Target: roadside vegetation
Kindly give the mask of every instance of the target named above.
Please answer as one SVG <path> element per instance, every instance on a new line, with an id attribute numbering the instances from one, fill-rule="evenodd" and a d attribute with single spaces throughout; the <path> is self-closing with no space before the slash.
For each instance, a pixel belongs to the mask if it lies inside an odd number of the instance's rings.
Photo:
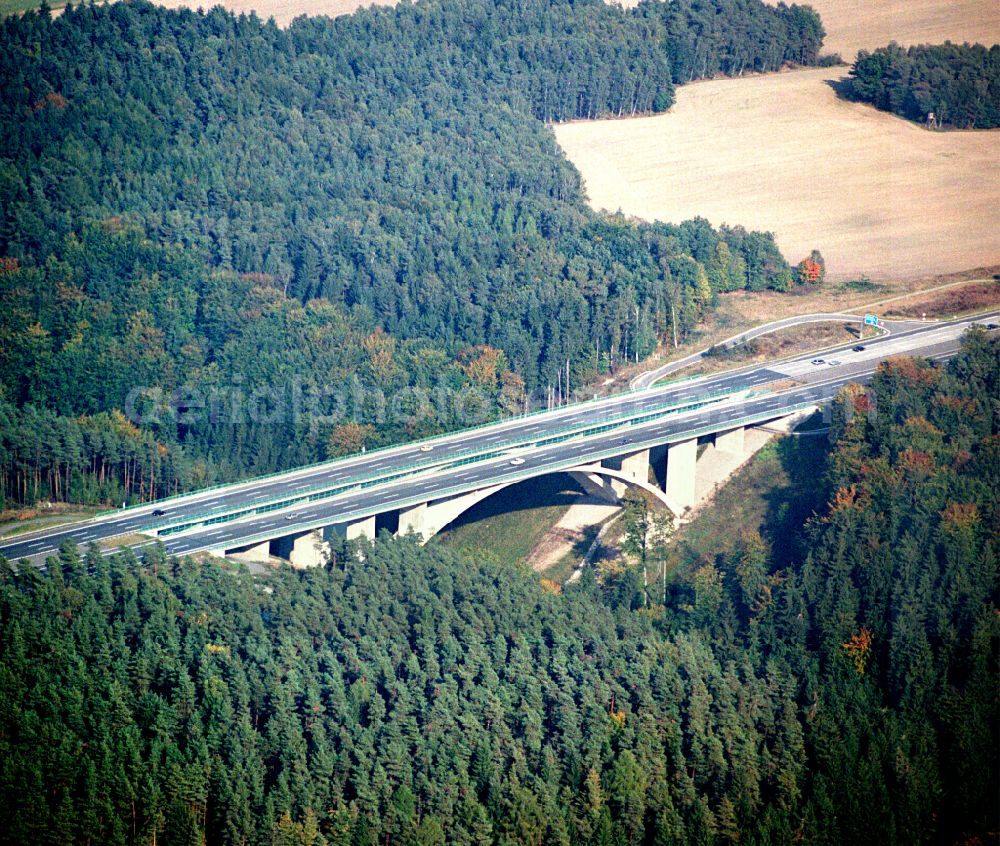
<path id="1" fill-rule="evenodd" d="M 793 272 L 769 235 L 694 221 L 681 225 L 645 224 L 588 210 L 577 173 L 555 145 L 547 121 L 662 111 L 673 102 L 673 79 L 814 61 L 822 32 L 817 17 L 802 7 L 770 8 L 759 2 L 728 3 L 650 3 L 629 12 L 598 2 L 446 0 L 329 18 L 302 19 L 286 30 L 215 8 L 207 14 L 167 10 L 140 2 L 69 8 L 56 19 L 32 13 L 0 22 L 0 384 L 0 486 L 10 502 L 142 500 L 435 433 L 522 410 L 527 397 L 565 396 L 566 371 L 575 387 L 648 356 L 661 338 L 686 339 L 711 310 L 718 291 L 789 287 Z M 473 416 L 454 399 L 474 392 L 479 399 Z M 702 35 L 706 18 L 725 23 L 712 37 Z"/>
<path id="2" fill-rule="evenodd" d="M 746 533 L 757 533 L 767 541 L 774 556 L 786 562 L 801 551 L 797 530 L 822 504 L 822 490 L 810 482 L 823 476 L 829 443 L 825 435 L 787 436 L 776 439 L 765 445 L 716 492 L 710 505 L 700 509 L 694 520 L 678 528 L 671 552 L 671 566 L 678 569 L 676 575 L 687 577 L 705 563 L 725 560 L 732 556 Z"/>
<path id="3" fill-rule="evenodd" d="M 79 521 L 93 516 L 102 510 L 97 507 L 81 507 L 75 504 L 57 503 L 43 503 L 36 507 L 5 509 L 0 508 L 0 539 L 64 523 Z"/>
<path id="4" fill-rule="evenodd" d="M 1000 277 L 954 287 L 944 291 L 897 300 L 886 307 L 885 314 L 889 317 L 920 318 L 924 316 L 933 317 L 950 317 L 977 312 L 987 308 L 1000 306 Z"/>
<path id="5" fill-rule="evenodd" d="M 144 562 L 65 548 L 44 573 L 0 563 L 0 786 L 0 842 L 308 844 L 312 846 L 577 843 L 600 846 L 665 842 L 691 844 L 987 842 L 996 820 L 1000 718 L 996 689 L 1000 596 L 997 419 L 991 404 L 1000 391 L 1000 345 L 974 333 L 964 353 L 942 368 L 902 358 L 882 366 L 868 393 L 849 387 L 835 407 L 830 452 L 807 493 L 815 515 L 802 508 L 800 485 L 756 531 L 678 571 L 663 594 L 652 578 L 644 589 L 639 537 L 625 532 L 630 563 L 557 591 L 522 568 L 465 559 L 447 549 L 386 537 L 355 552 L 338 548 L 332 566 L 302 572 L 283 567 L 257 580 L 242 568 L 148 553 Z M 784 456 L 790 480 L 806 470 Z"/>

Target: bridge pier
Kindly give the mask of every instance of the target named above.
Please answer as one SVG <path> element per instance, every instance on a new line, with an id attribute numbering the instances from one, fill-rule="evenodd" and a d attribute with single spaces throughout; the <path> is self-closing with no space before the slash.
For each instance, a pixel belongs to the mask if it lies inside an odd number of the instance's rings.
<path id="1" fill-rule="evenodd" d="M 323 540 L 322 530 L 317 529 L 295 536 L 292 541 L 292 547 L 288 557 L 290 564 L 295 568 L 306 569 L 323 565 L 328 560 L 330 549 L 329 544 Z"/>
<path id="2" fill-rule="evenodd" d="M 697 453 L 697 438 L 691 439 L 669 444 L 667 450 L 667 459 L 665 492 L 668 499 L 683 509 L 691 508 L 696 503 L 695 492 Z"/>
<path id="3" fill-rule="evenodd" d="M 234 549 L 229 552 L 228 557 L 247 562 L 268 562 L 270 559 L 270 540 L 266 540 L 261 542 L 247 546 Z"/>
<path id="4" fill-rule="evenodd" d="M 321 528 L 287 535 L 275 539 L 273 543 L 276 556 L 287 560 L 293 567 L 304 569 L 319 566 L 325 562 L 329 552 L 329 545 L 324 541 Z"/>
<path id="5" fill-rule="evenodd" d="M 714 445 L 716 449 L 736 456 L 742 456 L 745 451 L 745 430 L 743 426 L 738 428 L 717 432 L 714 437 Z"/>
<path id="6" fill-rule="evenodd" d="M 370 541 L 374 541 L 376 533 L 375 528 L 376 518 L 374 514 L 373 516 L 363 518 L 346 523 L 344 533 L 347 540 L 350 541 L 365 538 Z"/>
<path id="7" fill-rule="evenodd" d="M 645 483 L 649 481 L 650 458 L 650 449 L 645 449 L 602 460 L 602 466 L 618 471 L 627 478 L 636 482 Z M 618 498 L 623 497 L 628 488 L 627 482 L 612 478 L 611 486 Z"/>
<path id="8" fill-rule="evenodd" d="M 429 528 L 428 512 L 429 508 L 428 502 L 400 510 L 397 534 L 401 536 L 411 532 L 420 536 L 424 541 L 429 537 L 426 533 Z"/>
<path id="9" fill-rule="evenodd" d="M 629 489 L 640 489 L 658 500 L 677 518 L 711 495 L 728 475 L 746 461 L 768 439 L 763 433 L 777 429 L 787 431 L 815 409 L 810 409 L 772 418 L 771 426 L 759 433 L 760 423 L 750 428 L 725 424 L 711 435 L 712 443 L 699 460 L 697 437 L 640 449 L 632 448 L 627 437 L 619 439 L 620 454 L 564 469 L 588 494 L 607 502 L 619 503 Z M 335 530 L 348 540 L 375 539 L 376 527 L 402 535 L 413 534 L 423 544 L 474 505 L 514 482 L 501 482 L 461 494 L 429 499 L 409 505 L 386 508 L 376 514 L 340 522 L 327 528 L 296 532 L 230 549 L 230 556 L 247 561 L 267 561 L 271 552 L 290 561 L 293 566 L 303 568 L 319 566 L 328 558 L 330 546 L 324 539 L 325 532 Z M 208 553 L 224 558 L 226 549 L 212 548 Z"/>

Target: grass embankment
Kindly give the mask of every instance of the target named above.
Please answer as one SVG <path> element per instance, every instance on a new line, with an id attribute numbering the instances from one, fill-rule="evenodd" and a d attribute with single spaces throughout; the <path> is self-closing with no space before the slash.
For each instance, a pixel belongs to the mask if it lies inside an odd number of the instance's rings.
<path id="1" fill-rule="evenodd" d="M 834 346 L 857 342 L 859 338 L 858 324 L 830 323 L 826 324 L 805 324 L 751 340 L 739 346 L 721 350 L 703 361 L 684 370 L 678 375 L 685 377 L 715 373 L 737 367 L 758 363 L 765 363 L 797 354 L 821 350 Z"/>
<path id="2" fill-rule="evenodd" d="M 581 564 L 603 528 L 611 524 L 594 553 L 595 559 L 602 550 L 612 534 L 620 524 L 621 511 L 617 511 L 598 523 L 588 526 L 584 528 L 578 541 L 555 563 L 541 571 L 540 575 L 554 582 L 562 584 L 568 580 Z M 616 549 L 620 538 L 613 543 Z M 589 564 L 593 565 L 593 559 Z"/>
<path id="3" fill-rule="evenodd" d="M 580 497 L 580 491 L 566 474 L 553 474 L 517 484 L 503 490 L 474 506 L 435 538 L 434 542 L 443 544 L 476 557 L 511 563 L 524 561 L 545 534 Z"/>
<path id="4" fill-rule="evenodd" d="M 102 540 L 97 543 L 102 550 L 115 549 L 126 546 L 135 546 L 156 540 L 156 538 L 150 535 L 139 533 L 126 534 Z"/>
<path id="5" fill-rule="evenodd" d="M 738 540 L 738 533 L 734 529 L 757 529 L 771 544 L 776 562 L 784 562 L 795 549 L 794 527 L 800 525 L 818 505 L 815 480 L 823 473 L 827 442 L 824 435 L 798 437 L 793 436 L 777 439 L 767 444 L 718 491 L 713 504 L 701 510 L 691 522 L 680 527 L 675 537 L 674 551 L 678 567 L 689 567 L 730 554 Z"/>
<path id="6" fill-rule="evenodd" d="M 5 539 L 18 535 L 63 524 L 88 519 L 108 507 L 54 504 L 48 508 L 27 508 L 11 509 L 0 512 L 0 539 Z"/>
<path id="7" fill-rule="evenodd" d="M 922 318 L 923 316 L 939 318 L 949 318 L 962 316 L 1000 305 L 1000 274 L 991 279 L 979 281 L 953 287 L 929 295 L 920 294 L 898 299 L 885 307 L 885 317 L 890 318 Z"/>

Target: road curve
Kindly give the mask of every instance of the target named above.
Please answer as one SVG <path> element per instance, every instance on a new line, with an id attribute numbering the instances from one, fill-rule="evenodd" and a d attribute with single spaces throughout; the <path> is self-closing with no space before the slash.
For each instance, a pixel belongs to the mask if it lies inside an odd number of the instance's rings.
<path id="1" fill-rule="evenodd" d="M 679 371 L 704 359 L 712 349 L 733 347 L 752 339 L 787 328 L 805 323 L 838 322 L 863 322 L 863 316 L 849 313 L 815 313 L 786 318 L 766 323 L 732 336 L 714 345 L 636 376 L 630 381 L 630 388 L 634 390 L 648 388 L 664 377 Z M 895 326 L 910 328 L 915 325 L 919 325 L 920 321 L 883 321 L 880 325 L 890 330 Z"/>
<path id="2" fill-rule="evenodd" d="M 174 527 L 173 533 L 160 535 L 168 552 L 179 554 L 210 548 L 235 548 L 263 536 L 276 537 L 386 511 L 530 475 L 556 471 L 620 453 L 625 442 L 637 449 L 646 435 L 658 444 L 708 425 L 715 432 L 723 416 L 730 423 L 745 416 L 762 422 L 793 406 L 823 402 L 840 384 L 872 374 L 882 359 L 899 354 L 927 354 L 946 342 L 952 353 L 968 325 L 1000 318 L 1000 312 L 920 326 L 867 341 L 863 350 L 854 350 L 852 342 L 827 352 L 822 360 L 809 353 L 694 379 L 564 407 L 452 433 L 417 444 L 409 444 L 167 500 L 0 541 L 0 556 L 10 560 L 25 558 L 40 563 L 67 539 L 83 545 Z"/>

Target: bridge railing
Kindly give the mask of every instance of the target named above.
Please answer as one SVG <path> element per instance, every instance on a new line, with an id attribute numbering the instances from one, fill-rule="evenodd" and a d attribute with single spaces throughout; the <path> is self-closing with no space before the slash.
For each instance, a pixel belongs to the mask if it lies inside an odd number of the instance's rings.
<path id="1" fill-rule="evenodd" d="M 679 411 L 699 408 L 744 391 L 713 391 L 695 400 L 674 401 L 661 407 L 639 409 L 611 414 L 600 424 L 582 422 L 536 434 L 524 434 L 499 442 L 472 449 L 453 451 L 443 458 L 430 455 L 388 471 L 380 471 L 339 480 L 335 483 L 320 483 L 297 490 L 293 493 L 285 492 L 251 504 L 221 505 L 183 517 L 152 522 L 145 527 L 145 531 L 155 531 L 164 535 L 181 533 L 197 526 L 233 521 L 240 518 L 322 499 L 329 499 L 356 489 L 384 484 L 437 467 L 460 466 L 496 458 L 509 450 L 530 445 L 554 443 L 576 437 L 585 437 L 620 427 L 624 422 L 632 425 Z"/>
<path id="2" fill-rule="evenodd" d="M 447 438 L 451 438 L 493 427 L 497 427 L 557 412 L 561 413 L 623 400 L 628 397 L 658 391 L 668 392 L 682 382 L 699 377 L 693 376 L 676 380 L 656 388 L 631 388 L 611 396 L 594 398 L 565 404 L 554 409 L 540 409 L 520 415 L 494 420 L 457 430 L 403 443 L 389 445 L 346 455 L 333 460 L 326 460 L 231 482 L 219 483 L 183 493 L 173 494 L 153 501 L 131 505 L 118 509 L 111 509 L 95 514 L 93 519 L 113 514 L 121 514 L 148 508 L 154 508 L 162 504 L 226 489 L 325 468 L 335 469 L 337 465 L 379 456 L 388 452 L 420 447 L 429 443 L 436 444 Z M 709 392 L 706 396 L 724 395 L 739 392 L 732 390 Z"/>
<path id="3" fill-rule="evenodd" d="M 250 545 L 288 534 L 306 532 L 336 524 L 347 523 L 370 517 L 375 514 L 406 508 L 435 500 L 467 493 L 474 488 L 473 483 L 464 483 L 396 499 L 380 504 L 380 508 L 365 507 L 347 508 L 345 511 L 286 527 L 281 531 L 271 530 L 220 543 L 206 542 L 184 552 L 192 552 L 221 547 L 231 549 Z M 628 451 L 636 451 L 686 440 L 719 431 L 725 428 L 735 428 L 794 413 L 815 405 L 822 400 L 811 398 L 777 409 L 769 409 L 740 417 L 719 420 L 671 435 L 665 440 L 663 435 L 652 434 L 648 437 L 629 443 Z M 554 461 L 540 467 L 536 466 L 502 474 L 488 484 L 511 484 L 542 475 L 562 471 L 622 454 L 621 445 L 617 445 L 578 456 Z"/>

